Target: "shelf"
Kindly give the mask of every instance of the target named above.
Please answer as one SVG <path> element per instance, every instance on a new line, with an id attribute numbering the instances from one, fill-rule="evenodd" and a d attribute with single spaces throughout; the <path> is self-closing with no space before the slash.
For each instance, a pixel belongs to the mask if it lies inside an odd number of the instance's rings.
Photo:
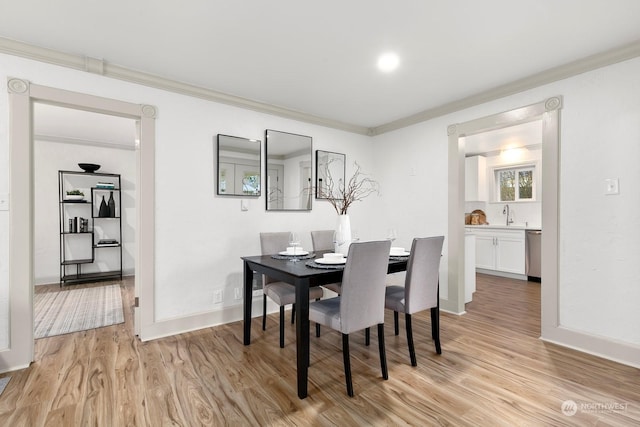
<path id="1" fill-rule="evenodd" d="M 58 175 L 58 182 L 60 253 L 60 285 L 93 281 L 122 278 L 122 216 L 97 216 L 101 202 L 112 194 L 113 202 L 110 207 L 110 212 L 121 214 L 121 176 L 117 174 L 77 171 L 67 171 L 59 170 Z M 81 200 L 65 200 L 69 190 L 81 190 L 85 195 Z M 87 238 L 66 238 L 72 235 L 91 236 L 91 240 Z M 74 257 L 72 253 L 89 258 L 69 260 Z M 83 206 L 75 210 L 70 206 L 74 204 Z M 90 270 L 108 269 L 108 271 L 84 272 Z M 108 251 L 98 251 L 102 248 L 115 248 Z M 72 232 L 82 228 L 82 232 Z M 87 212 L 87 205 L 91 210 Z M 90 214 L 88 218 L 83 217 Z M 110 238 L 105 238 L 105 234 Z"/>
<path id="2" fill-rule="evenodd" d="M 108 279 L 111 278 L 122 278 L 121 270 L 116 270 L 118 271 L 113 271 L 92 273 L 70 274 L 62 276 L 61 282 L 66 283 L 74 283 L 89 282 Z"/>
<path id="3" fill-rule="evenodd" d="M 69 260 L 61 262 L 61 265 L 65 266 L 69 265 L 86 264 L 92 263 L 95 261 L 92 259 L 80 259 L 76 260 Z"/>

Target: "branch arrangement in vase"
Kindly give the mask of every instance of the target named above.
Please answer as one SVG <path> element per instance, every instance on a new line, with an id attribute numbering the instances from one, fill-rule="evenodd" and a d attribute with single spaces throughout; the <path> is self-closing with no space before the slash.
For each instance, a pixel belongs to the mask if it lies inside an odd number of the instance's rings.
<path id="1" fill-rule="evenodd" d="M 372 194 L 379 194 L 379 183 L 369 176 L 362 172 L 360 165 L 354 161 L 355 170 L 352 176 L 346 184 L 340 180 L 336 183 L 330 174 L 328 164 L 327 165 L 326 178 L 324 183 L 318 193 L 329 201 L 339 215 L 343 215 L 347 214 L 348 209 L 355 201 L 361 201 Z"/>

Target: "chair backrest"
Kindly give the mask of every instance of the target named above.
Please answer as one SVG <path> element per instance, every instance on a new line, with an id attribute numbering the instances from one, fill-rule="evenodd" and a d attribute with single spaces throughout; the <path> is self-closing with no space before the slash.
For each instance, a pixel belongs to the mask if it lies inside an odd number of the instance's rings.
<path id="1" fill-rule="evenodd" d="M 260 232 L 261 254 L 264 255 L 269 255 L 276 254 L 282 251 L 285 251 L 289 245 L 290 232 Z M 276 281 L 275 279 L 272 279 L 265 275 L 263 275 L 263 283 L 266 284 Z"/>
<path id="2" fill-rule="evenodd" d="M 405 313 L 411 314 L 437 306 L 438 300 L 439 269 L 444 238 L 444 236 L 436 236 L 425 238 L 415 238 L 413 241 L 411 251 L 408 262 L 405 283 Z"/>
<path id="3" fill-rule="evenodd" d="M 358 242 L 350 245 L 342 280 L 342 287 L 340 307 L 341 327 L 341 332 L 346 334 L 364 329 L 384 322 L 385 284 L 388 268 L 391 242 L 387 240 L 382 241 Z"/>
<path id="4" fill-rule="evenodd" d="M 334 251 L 334 241 L 333 243 L 334 230 L 317 230 L 315 231 L 311 231 L 312 243 L 314 252 L 315 251 L 329 250 Z"/>

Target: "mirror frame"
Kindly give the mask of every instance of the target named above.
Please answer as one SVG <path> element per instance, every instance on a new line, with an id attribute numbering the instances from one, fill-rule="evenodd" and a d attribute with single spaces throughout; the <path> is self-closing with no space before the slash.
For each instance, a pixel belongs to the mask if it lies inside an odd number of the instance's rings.
<path id="1" fill-rule="evenodd" d="M 218 196 L 247 197 L 256 198 L 260 196 L 262 192 L 262 184 L 263 178 L 261 172 L 262 168 L 262 145 L 260 140 L 246 138 L 223 134 L 217 134 L 216 141 L 217 139 L 216 160 L 216 193 Z M 257 152 L 258 156 L 256 168 L 259 179 L 257 193 L 247 193 L 239 192 L 241 193 L 231 192 L 221 192 L 220 189 L 221 180 L 220 179 L 221 163 L 228 163 L 221 160 L 221 137 L 233 139 L 243 143 L 253 143 L 257 144 Z M 235 181 L 235 175 L 234 177 L 234 183 Z"/>
<path id="2" fill-rule="evenodd" d="M 330 195 L 321 195 L 322 181 L 322 176 L 325 176 L 320 172 L 326 167 L 321 164 L 321 157 L 325 155 L 328 157 L 327 164 L 329 164 L 332 160 L 330 159 L 340 159 L 342 162 L 342 175 L 338 178 L 338 182 L 342 181 L 342 185 L 345 186 L 346 168 L 346 155 L 342 153 L 339 153 L 321 150 L 316 150 L 316 176 L 315 195 L 316 199 L 321 200 L 326 200 L 331 199 Z M 332 176 L 332 181 L 336 182 L 333 178 Z"/>
<path id="3" fill-rule="evenodd" d="M 269 129 L 265 129 L 265 171 L 263 180 L 265 183 L 265 206 L 267 211 L 312 211 L 313 188 L 313 172 L 312 168 L 313 156 L 313 138 L 310 136 L 286 132 Z M 309 173 L 308 180 L 309 184 L 308 189 L 307 206 L 298 208 L 285 208 L 283 203 L 283 208 L 278 208 L 270 207 L 269 184 L 270 181 L 269 174 L 270 163 L 269 158 L 269 138 L 274 136 L 279 134 L 291 137 L 300 137 L 308 140 L 308 169 Z M 297 198 L 303 201 L 305 189 L 303 188 Z M 307 149 L 306 147 L 301 147 L 298 151 L 306 153 Z"/>

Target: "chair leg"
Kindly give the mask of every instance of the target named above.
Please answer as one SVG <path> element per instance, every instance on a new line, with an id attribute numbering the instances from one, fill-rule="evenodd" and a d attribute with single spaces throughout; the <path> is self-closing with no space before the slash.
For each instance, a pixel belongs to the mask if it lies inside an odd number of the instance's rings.
<path id="1" fill-rule="evenodd" d="M 394 331 L 396 336 L 398 336 L 399 335 L 398 312 L 396 311 L 394 311 Z"/>
<path id="2" fill-rule="evenodd" d="M 316 323 L 316 337 L 320 337 L 320 324 L 318 323 Z M 317 297 L 315 301 L 319 301 L 321 299 Z"/>
<path id="3" fill-rule="evenodd" d="M 284 332 L 285 334 L 284 325 L 285 319 L 284 306 L 280 306 L 280 348 L 284 348 Z"/>
<path id="4" fill-rule="evenodd" d="M 388 371 L 387 366 L 385 346 L 384 339 L 384 323 L 380 323 L 382 324 L 378 324 L 378 336 L 379 346 L 380 360 L 383 379 L 388 380 Z"/>
<path id="5" fill-rule="evenodd" d="M 353 397 L 354 395 L 352 382 L 350 361 L 349 344 L 349 334 L 342 334 L 343 350 L 343 358 L 345 377 L 347 393 L 349 397 Z"/>
<path id="6" fill-rule="evenodd" d="M 365 331 L 365 345 L 368 346 L 370 345 L 370 328 L 366 328 Z"/>
<path id="7" fill-rule="evenodd" d="M 296 303 L 292 304 L 291 322 L 291 324 L 294 324 L 295 322 L 295 304 Z"/>
<path id="8" fill-rule="evenodd" d="M 441 346 L 440 342 L 439 325 L 439 307 L 432 307 L 431 310 L 432 335 L 435 345 L 437 354 L 442 354 Z"/>
<path id="9" fill-rule="evenodd" d="M 413 337 L 412 328 L 411 315 L 405 312 L 405 320 L 406 326 L 405 324 L 408 345 L 411 363 L 412 366 L 417 366 Z"/>
<path id="10" fill-rule="evenodd" d="M 263 312 L 262 325 L 262 329 L 263 331 L 266 330 L 266 313 L 267 301 L 267 297 L 265 293 L 263 296 Z"/>

